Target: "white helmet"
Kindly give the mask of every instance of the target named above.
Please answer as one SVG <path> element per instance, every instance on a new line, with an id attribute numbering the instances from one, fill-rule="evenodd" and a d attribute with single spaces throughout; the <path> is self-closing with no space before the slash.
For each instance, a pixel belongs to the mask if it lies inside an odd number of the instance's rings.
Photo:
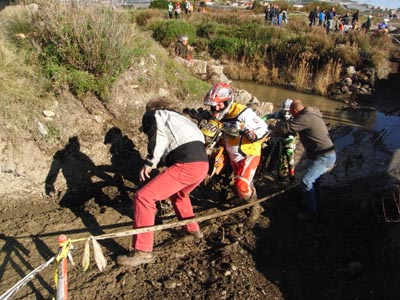
<path id="1" fill-rule="evenodd" d="M 292 105 L 293 101 L 292 99 L 287 99 L 283 102 L 281 110 L 282 116 L 285 120 L 288 120 L 292 118 L 293 117 L 290 111 L 291 103 Z"/>

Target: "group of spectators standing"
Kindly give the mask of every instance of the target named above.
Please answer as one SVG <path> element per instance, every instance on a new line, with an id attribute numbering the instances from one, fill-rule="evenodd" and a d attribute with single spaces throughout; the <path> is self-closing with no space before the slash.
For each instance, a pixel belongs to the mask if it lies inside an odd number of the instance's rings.
<path id="1" fill-rule="evenodd" d="M 308 24 L 311 29 L 314 26 L 323 26 L 326 30 L 327 34 L 332 31 L 346 32 L 350 30 L 356 30 L 360 28 L 359 23 L 359 12 L 358 10 L 351 15 L 347 12 L 343 15 L 336 17 L 336 11 L 335 7 L 332 7 L 328 10 L 319 9 L 319 7 L 314 8 L 316 9 L 310 11 L 308 17 L 309 22 Z M 280 26 L 288 23 L 288 11 L 286 7 L 281 9 L 278 5 L 272 4 L 266 6 L 264 13 L 266 22 L 274 26 Z M 367 32 L 369 31 L 371 24 L 371 17 L 369 16 L 366 22 L 362 24 L 361 29 Z"/>
<path id="2" fill-rule="evenodd" d="M 319 7 L 316 8 L 310 12 L 308 16 L 309 22 L 309 27 L 311 28 L 316 25 L 325 27 L 327 33 L 334 29 L 335 31 L 346 32 L 352 29 L 354 30 L 358 28 L 359 16 L 359 11 L 356 11 L 350 18 L 349 13 L 346 12 L 344 15 L 338 17 L 334 27 L 334 20 L 336 16 L 336 12 L 335 7 L 331 7 L 331 9 L 327 10 L 319 10 Z"/>
<path id="3" fill-rule="evenodd" d="M 181 15 L 182 11 L 181 3 L 180 2 L 176 2 L 175 5 L 171 2 L 173 1 L 169 1 L 168 4 L 168 15 L 171 20 L 174 16 L 176 18 L 174 19 L 179 19 Z M 192 5 L 189 0 L 185 0 L 184 3 L 184 11 L 186 15 L 190 14 L 192 11 Z"/>
<path id="4" fill-rule="evenodd" d="M 287 24 L 288 22 L 288 12 L 287 8 L 284 8 L 280 9 L 278 5 L 277 5 L 271 4 L 273 5 L 267 5 L 265 9 L 265 21 L 270 24 L 274 26 L 280 26 L 283 24 Z"/>
<path id="5" fill-rule="evenodd" d="M 344 33 L 350 30 L 355 30 L 360 29 L 366 32 L 370 31 L 372 17 L 369 15 L 367 19 L 360 27 L 359 22 L 359 10 L 350 15 L 347 11 L 344 15 L 336 16 L 336 12 L 335 7 L 332 7 L 328 10 L 320 10 L 318 6 L 314 10 L 310 11 L 308 16 L 309 24 L 310 29 L 314 26 L 322 26 L 326 28 L 326 32 L 328 33 L 332 31 L 342 32 Z"/>

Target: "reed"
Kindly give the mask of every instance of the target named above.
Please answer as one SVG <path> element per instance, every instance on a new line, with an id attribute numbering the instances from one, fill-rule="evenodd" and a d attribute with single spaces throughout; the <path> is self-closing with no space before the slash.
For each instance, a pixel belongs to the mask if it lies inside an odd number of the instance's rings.
<path id="1" fill-rule="evenodd" d="M 331 59 L 322 69 L 318 71 L 315 79 L 313 89 L 315 93 L 323 95 L 327 95 L 328 93 L 328 88 L 330 85 L 339 81 L 342 67 L 342 63 L 340 62 L 335 61 Z"/>

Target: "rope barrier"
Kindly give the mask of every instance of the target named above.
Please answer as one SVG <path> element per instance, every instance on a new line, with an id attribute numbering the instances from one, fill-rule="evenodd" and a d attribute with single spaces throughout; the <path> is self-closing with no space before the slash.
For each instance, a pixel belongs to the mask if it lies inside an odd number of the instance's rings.
<path id="1" fill-rule="evenodd" d="M 33 279 L 36 275 L 38 273 L 48 266 L 49 265 L 55 260 L 56 256 L 54 256 L 49 260 L 36 268 L 27 275 L 11 288 L 2 295 L 0 296 L 0 300 L 6 300 L 23 286 Z"/>
<path id="2" fill-rule="evenodd" d="M 193 218 L 170 223 L 152 226 L 137 228 L 130 230 L 122 232 L 110 233 L 96 236 L 88 237 L 92 239 L 100 240 L 112 238 L 116 238 L 128 236 L 147 232 L 152 231 L 157 231 L 165 229 L 169 229 L 195 222 L 202 222 L 208 220 L 213 219 L 231 214 L 245 209 L 275 197 L 284 193 L 298 186 L 300 184 L 295 184 L 291 186 L 267 196 L 246 204 L 223 211 L 208 215 L 200 216 Z M 89 238 L 79 238 L 70 241 L 75 242 L 84 241 Z"/>
<path id="3" fill-rule="evenodd" d="M 101 235 L 75 239 L 69 239 L 64 235 L 60 235 L 58 239 L 59 245 L 59 249 L 57 254 L 49 260 L 33 270 L 10 289 L 0 296 L 0 300 L 7 300 L 13 294 L 30 281 L 41 271 L 51 264 L 54 260 L 58 263 L 56 264 L 54 278 L 57 290 L 57 300 L 68 300 L 66 260 L 68 259 L 73 263 L 70 251 L 73 247 L 71 243 L 75 242 L 86 241 L 83 262 L 84 271 L 89 267 L 89 242 L 91 239 L 94 250 L 95 261 L 100 271 L 104 270 L 107 264 L 106 260 L 97 241 L 106 239 L 123 237 L 151 231 L 159 231 L 165 229 L 169 229 L 195 222 L 202 222 L 220 217 L 226 216 L 253 206 L 282 194 L 300 185 L 296 184 L 252 202 L 223 211 L 207 215 L 200 216 L 171 223 L 139 228 L 121 232 L 110 233 Z"/>

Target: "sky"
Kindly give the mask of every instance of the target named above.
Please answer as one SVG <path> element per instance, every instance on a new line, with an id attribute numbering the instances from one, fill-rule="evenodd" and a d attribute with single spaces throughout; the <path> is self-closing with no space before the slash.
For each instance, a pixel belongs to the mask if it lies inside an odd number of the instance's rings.
<path id="1" fill-rule="evenodd" d="M 395 9 L 400 8 L 400 0 L 353 0 L 353 1 L 363 4 L 363 3 L 376 6 L 380 6 L 392 9 Z"/>

